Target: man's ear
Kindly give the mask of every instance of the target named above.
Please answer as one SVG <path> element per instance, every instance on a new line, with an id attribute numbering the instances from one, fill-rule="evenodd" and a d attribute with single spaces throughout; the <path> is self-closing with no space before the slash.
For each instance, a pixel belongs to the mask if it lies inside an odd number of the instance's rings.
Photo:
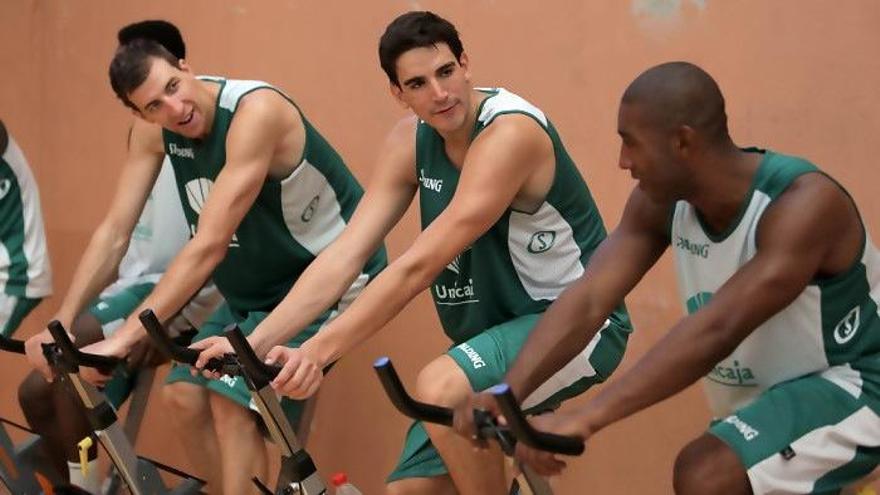
<path id="1" fill-rule="evenodd" d="M 466 53 L 462 52 L 461 56 L 459 58 L 459 64 L 464 71 L 464 76 L 466 81 L 470 83 L 471 76 L 469 64 L 469 59 Z"/>
<path id="2" fill-rule="evenodd" d="M 192 72 L 191 68 L 188 64 L 184 59 L 179 59 L 178 62 L 179 69 L 185 72 L 191 73 Z"/>
<path id="3" fill-rule="evenodd" d="M 697 135 L 696 131 L 691 127 L 687 125 L 682 125 L 672 134 L 673 138 L 673 143 L 672 143 L 674 151 L 681 156 L 686 157 L 694 152 L 694 147 L 696 143 Z"/>

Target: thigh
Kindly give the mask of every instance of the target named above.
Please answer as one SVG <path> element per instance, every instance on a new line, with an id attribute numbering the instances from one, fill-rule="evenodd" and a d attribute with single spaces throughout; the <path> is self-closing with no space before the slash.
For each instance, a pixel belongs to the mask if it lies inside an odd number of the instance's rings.
<path id="1" fill-rule="evenodd" d="M 101 328 L 105 338 L 113 334 L 138 307 L 154 288 L 155 284 L 147 282 L 141 282 L 130 285 L 118 287 L 112 294 L 102 297 L 88 308 L 87 312 L 96 318 Z"/>
<path id="2" fill-rule="evenodd" d="M 709 431 L 731 447 L 745 467 L 754 493 L 835 493 L 872 471 L 880 461 L 880 422 L 878 397 L 871 390 L 862 387 L 866 377 L 849 365 L 843 365 L 815 374 L 779 384 L 762 394 L 756 401 L 713 425 Z"/>
<path id="3" fill-rule="evenodd" d="M 556 407 L 564 400 L 580 394 L 596 383 L 604 381 L 618 365 L 624 352 L 630 329 L 608 320 L 585 349 L 543 384 L 523 402 L 528 412 Z M 492 327 L 449 350 L 449 354 L 465 372 L 474 390 L 481 391 L 502 382 L 528 337 L 544 313 L 525 315 Z"/>

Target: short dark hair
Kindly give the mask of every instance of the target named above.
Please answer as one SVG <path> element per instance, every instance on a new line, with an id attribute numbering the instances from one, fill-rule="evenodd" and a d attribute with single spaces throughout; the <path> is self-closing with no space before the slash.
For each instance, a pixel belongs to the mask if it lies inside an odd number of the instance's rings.
<path id="1" fill-rule="evenodd" d="M 186 59 L 186 48 L 185 43 L 179 30 L 174 24 L 164 20 L 145 20 L 127 25 L 118 31 L 117 37 L 119 44 L 122 45 L 129 43 L 137 39 L 150 39 L 162 45 L 172 54 L 179 59 Z"/>
<path id="2" fill-rule="evenodd" d="M 148 78 L 153 58 L 163 59 L 176 68 L 180 68 L 179 59 L 171 53 L 162 45 L 150 39 L 139 38 L 119 46 L 116 51 L 110 65 L 109 71 L 110 83 L 117 97 L 127 106 L 135 110 L 140 111 L 129 99 L 128 95 L 142 84 Z"/>
<path id="3" fill-rule="evenodd" d="M 393 85 L 400 86 L 396 71 L 396 62 L 403 53 L 412 49 L 433 46 L 442 43 L 447 45 L 458 61 L 463 51 L 463 47 L 457 31 L 453 24 L 439 16 L 429 11 L 412 11 L 399 16 L 389 24 L 380 40 L 379 47 L 379 57 L 381 66 Z"/>
<path id="4" fill-rule="evenodd" d="M 4 124 L 2 120 L 0 120 L 0 155 L 4 154 L 8 146 L 9 140 L 8 133 Z"/>

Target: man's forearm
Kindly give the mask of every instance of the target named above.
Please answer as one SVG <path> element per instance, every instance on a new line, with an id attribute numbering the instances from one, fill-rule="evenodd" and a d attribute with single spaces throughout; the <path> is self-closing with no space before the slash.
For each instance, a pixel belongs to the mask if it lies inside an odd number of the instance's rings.
<path id="1" fill-rule="evenodd" d="M 129 317 L 126 324 L 113 335 L 132 345 L 146 335 L 138 319 L 138 315 L 145 309 L 151 309 L 160 321 L 165 321 L 177 314 L 186 303 L 206 282 L 225 254 L 225 249 L 214 246 L 205 246 L 191 240 L 174 259 L 152 292 Z"/>
<path id="2" fill-rule="evenodd" d="M 613 308 L 603 308 L 579 292 L 585 282 L 583 278 L 561 294 L 541 318 L 519 353 L 513 365 L 506 375 L 505 380 L 519 401 L 523 401 L 543 383 L 582 352 L 600 329 Z"/>
<path id="3" fill-rule="evenodd" d="M 343 296 L 357 278 L 365 264 L 361 260 L 334 254 L 336 250 L 331 247 L 315 260 L 300 277 L 297 282 L 284 299 L 258 326 L 248 339 L 258 356 L 264 356 L 274 345 L 282 345 L 308 326 Z"/>
<path id="4" fill-rule="evenodd" d="M 380 274 L 343 314 L 303 345 L 304 349 L 317 356 L 321 364 L 325 366 L 339 359 L 351 349 L 374 334 L 393 318 L 420 292 L 430 285 L 430 274 L 424 273 L 419 274 L 402 263 L 396 263 Z"/>

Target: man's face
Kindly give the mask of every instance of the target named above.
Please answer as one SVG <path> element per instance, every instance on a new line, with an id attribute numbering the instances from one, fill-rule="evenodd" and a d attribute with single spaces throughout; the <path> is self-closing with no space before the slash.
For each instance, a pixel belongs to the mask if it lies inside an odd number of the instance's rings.
<path id="1" fill-rule="evenodd" d="M 421 119 L 440 132 L 450 132 L 458 130 L 464 125 L 468 115 L 472 88 L 470 83 L 467 58 L 464 53 L 458 61 L 445 43 L 441 43 L 434 46 L 415 48 L 403 53 L 396 61 L 396 71 L 400 87 L 391 84 L 392 93 L 404 106 L 410 109 Z"/>
<path id="2" fill-rule="evenodd" d="M 176 68 L 163 59 L 153 57 L 151 66 L 147 79 L 128 95 L 129 100 L 136 106 L 141 117 L 149 122 L 157 124 L 170 131 L 189 138 L 200 138 L 206 133 L 207 121 L 204 109 L 197 104 L 197 95 L 198 83 L 185 62 L 181 61 L 181 69 Z"/>
<path id="3" fill-rule="evenodd" d="M 622 140 L 619 161 L 620 168 L 629 171 L 633 179 L 638 180 L 638 187 L 653 200 L 659 202 L 668 202 L 681 198 L 686 179 L 685 169 L 673 150 L 673 138 L 670 132 L 650 122 L 646 115 L 643 106 L 637 103 L 621 103 L 618 118 L 618 132 Z"/>

